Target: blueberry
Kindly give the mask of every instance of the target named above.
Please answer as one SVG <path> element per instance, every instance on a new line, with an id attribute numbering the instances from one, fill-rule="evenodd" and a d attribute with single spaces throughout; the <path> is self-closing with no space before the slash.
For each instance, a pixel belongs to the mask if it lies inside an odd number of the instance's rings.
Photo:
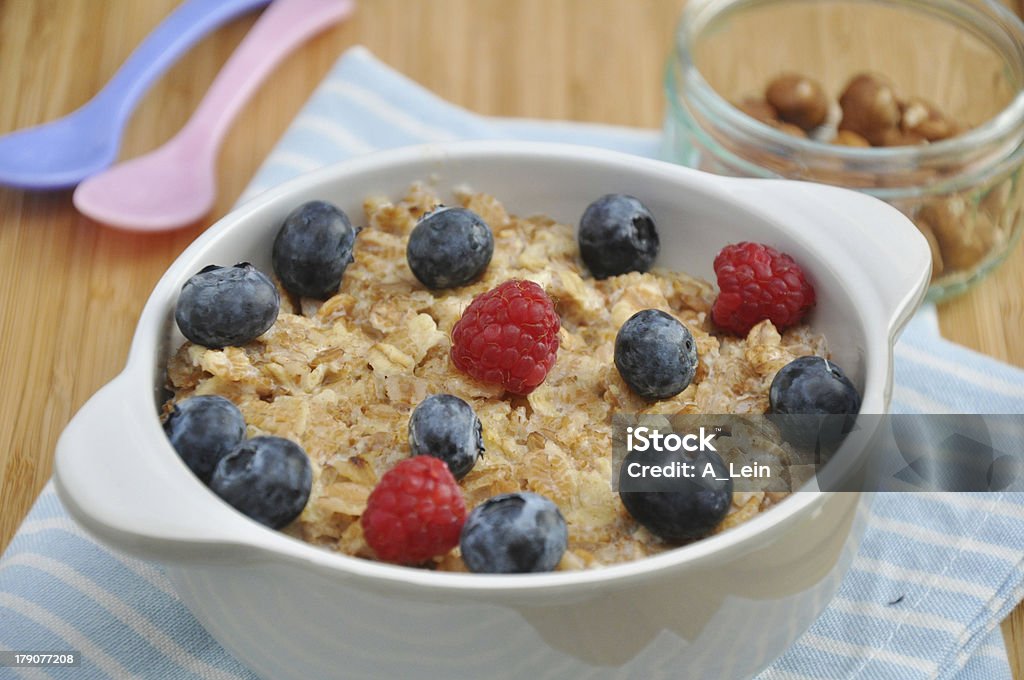
<path id="1" fill-rule="evenodd" d="M 733 484 L 725 464 L 717 452 L 704 450 L 694 453 L 681 451 L 631 452 L 627 454 L 620 469 L 619 493 L 622 503 L 633 518 L 654 534 L 669 542 L 677 543 L 704 537 L 726 516 L 731 505 L 733 490 Z M 628 466 L 634 462 L 663 466 L 678 462 L 693 465 L 691 476 L 638 481 L 627 479 Z"/>
<path id="2" fill-rule="evenodd" d="M 311 201 L 301 205 L 289 214 L 280 228 L 273 244 L 272 259 L 274 271 L 286 290 L 296 295 L 320 299 L 326 299 L 337 292 L 343 275 L 347 267 L 353 260 L 352 251 L 358 230 L 352 226 L 347 215 L 335 206 L 323 201 Z"/>
<path id="3" fill-rule="evenodd" d="M 422 217 L 410 234 L 407 249 L 407 260 L 410 268 L 417 279 L 430 289 L 452 288 L 463 285 L 473 280 L 485 270 L 491 259 L 494 248 L 493 236 L 489 227 L 478 215 L 467 209 L 455 207 L 451 208 L 441 207 Z"/>
<path id="4" fill-rule="evenodd" d="M 164 423 L 163 428 L 172 445 L 186 464 L 204 483 L 208 483 L 211 475 L 218 462 L 245 439 L 246 425 L 242 414 L 235 404 L 221 396 L 195 396 L 176 403 Z"/>
<path id="5" fill-rule="evenodd" d="M 835 363 L 818 356 L 804 356 L 794 360 L 778 371 L 770 386 L 769 395 L 771 420 L 777 424 L 785 439 L 798 447 L 834 450 L 851 429 L 861 404 L 861 396 L 852 383 Z"/>
<path id="6" fill-rule="evenodd" d="M 269 278 L 247 262 L 232 267 L 208 266 L 190 278 L 181 289 L 175 310 L 175 320 L 183 335 L 194 343 L 212 348 L 241 345 L 263 334 L 274 324 L 279 311 L 280 299 L 276 288 Z"/>
<path id="7" fill-rule="evenodd" d="M 454 477 L 459 480 L 472 469 L 477 459 L 484 451 L 481 422 L 470 405 L 454 395 L 441 394 L 428 397 L 415 408 L 409 420 L 409 442 L 413 456 L 430 455 L 445 461 Z"/>
<path id="8" fill-rule="evenodd" d="M 592 275 L 599 279 L 635 271 L 646 272 L 657 257 L 660 244 L 653 217 L 646 207 L 636 198 L 625 194 L 607 194 L 591 203 L 584 212 L 579 223 L 578 240 L 581 257 Z"/>
<path id="9" fill-rule="evenodd" d="M 567 547 L 568 534 L 565 521 L 557 506 L 545 497 L 534 493 L 524 492 L 494 496 L 475 508 L 468 517 L 461 532 L 460 545 L 463 560 L 470 571 L 478 573 L 527 573 L 551 571 L 557 567 Z"/>
<path id="10" fill-rule="evenodd" d="M 300 446 L 287 439 L 270 436 L 258 436 L 243 442 L 220 461 L 213 473 L 209 487 L 225 501 L 244 514 L 258 522 L 275 529 L 282 528 L 296 518 L 303 510 L 310 494 L 312 482 L 312 467 L 306 454 Z"/>
<path id="11" fill-rule="evenodd" d="M 684 390 L 693 379 L 698 362 L 696 345 L 689 330 L 671 315 L 659 310 L 647 309 L 636 313 L 625 322 L 617 333 L 614 350 L 614 361 L 620 375 L 634 393 L 648 400 L 659 400 L 674 396 Z"/>

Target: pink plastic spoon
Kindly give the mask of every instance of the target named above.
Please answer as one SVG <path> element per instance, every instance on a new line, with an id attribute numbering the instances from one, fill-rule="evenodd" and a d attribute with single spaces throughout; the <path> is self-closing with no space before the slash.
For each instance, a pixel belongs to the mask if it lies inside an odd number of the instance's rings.
<path id="1" fill-rule="evenodd" d="M 186 226 L 204 217 L 213 206 L 216 194 L 216 160 L 221 143 L 233 120 L 263 80 L 284 57 L 318 31 L 347 17 L 355 6 L 353 0 L 274 0 L 224 66 L 193 115 L 179 133 L 161 147 L 145 155 L 119 164 L 86 180 L 77 187 L 73 197 L 74 204 L 83 214 L 112 227 L 133 231 L 165 231 Z"/>

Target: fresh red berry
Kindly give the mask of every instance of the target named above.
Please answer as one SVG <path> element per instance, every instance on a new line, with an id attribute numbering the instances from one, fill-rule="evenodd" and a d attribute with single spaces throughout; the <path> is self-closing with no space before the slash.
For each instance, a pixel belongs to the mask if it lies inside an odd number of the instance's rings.
<path id="1" fill-rule="evenodd" d="M 361 518 L 365 539 L 380 560 L 401 564 L 417 564 L 436 556 L 443 555 L 457 545 L 466 516 L 466 509 L 460 488 L 443 460 L 430 456 L 417 456 L 402 461 L 383 475 L 369 496 L 366 509 Z"/>
<path id="2" fill-rule="evenodd" d="M 718 327 L 745 336 L 754 325 L 768 318 L 780 330 L 797 324 L 815 303 L 815 291 L 800 268 L 790 256 L 765 245 L 751 242 L 743 242 L 727 246 L 715 257 L 714 266 L 720 292 L 712 310 L 712 319 Z"/>
<path id="3" fill-rule="evenodd" d="M 538 284 L 524 280 L 509 280 L 476 297 L 453 328 L 451 358 L 458 369 L 481 381 L 501 384 L 508 392 L 525 396 L 541 384 L 555 363 L 559 343 L 558 336 L 560 322 L 551 300 Z"/>

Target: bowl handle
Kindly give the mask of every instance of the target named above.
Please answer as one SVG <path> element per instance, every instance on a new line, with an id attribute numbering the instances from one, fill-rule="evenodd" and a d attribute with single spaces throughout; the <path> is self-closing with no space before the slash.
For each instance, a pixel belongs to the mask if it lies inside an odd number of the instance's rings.
<path id="1" fill-rule="evenodd" d="M 78 411 L 58 439 L 54 468 L 55 485 L 60 498 L 72 517 L 103 542 L 136 557 L 164 562 L 233 561 L 240 557 L 238 548 L 247 547 L 245 537 L 253 530 L 252 523 L 236 513 L 224 511 L 223 503 L 211 492 L 185 486 L 201 484 L 178 457 L 158 450 L 159 446 L 171 447 L 169 441 L 148 431 L 160 432 L 158 424 L 139 421 L 128 378 L 122 374 L 102 388 Z M 208 521 L 214 514 L 220 518 L 216 523 Z"/>
<path id="2" fill-rule="evenodd" d="M 859 272 L 843 272 L 847 279 L 870 290 L 888 324 L 889 339 L 897 337 L 926 294 L 931 271 L 931 252 L 926 240 L 911 220 L 891 205 L 861 192 L 817 183 L 788 180 L 758 179 L 735 180 L 738 193 L 750 193 L 758 206 L 771 214 L 786 214 L 807 223 L 808 250 L 821 250 L 822 244 L 810 242 L 822 236 L 827 226 L 828 248 L 837 248 L 847 253 L 858 265 Z"/>

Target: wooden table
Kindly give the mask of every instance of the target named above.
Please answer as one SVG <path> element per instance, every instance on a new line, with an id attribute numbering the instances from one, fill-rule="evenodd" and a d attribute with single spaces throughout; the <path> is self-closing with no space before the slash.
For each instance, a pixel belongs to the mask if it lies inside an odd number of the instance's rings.
<path id="1" fill-rule="evenodd" d="M 0 537 L 2 552 L 49 475 L 55 442 L 64 425 L 89 396 L 121 369 L 139 312 L 157 278 L 189 242 L 233 204 L 255 170 L 338 55 L 351 45 L 364 44 L 389 64 L 449 100 L 484 114 L 567 119 L 649 127 L 660 126 L 663 104 L 660 76 L 682 0 L 430 0 L 363 0 L 355 18 L 315 39 L 283 64 L 240 116 L 222 150 L 219 167 L 220 196 L 210 218 L 184 231 L 163 235 L 133 235 L 105 229 L 80 216 L 72 207 L 69 192 L 37 193 L 0 189 Z M 175 0 L 7 0 L 0 9 L 0 133 L 51 120 L 81 105 L 107 80 L 134 47 L 176 4 Z M 944 335 L 996 358 L 1024 367 L 1024 250 L 1019 244 L 1004 266 L 969 294 L 939 309 Z M 208 38 L 180 62 L 151 90 L 133 117 L 123 143 L 122 157 L 132 157 L 155 147 L 176 132 L 191 113 L 222 64 L 254 20 L 246 16 Z M 1024 605 L 1003 626 L 1017 678 L 1024 679 Z"/>

